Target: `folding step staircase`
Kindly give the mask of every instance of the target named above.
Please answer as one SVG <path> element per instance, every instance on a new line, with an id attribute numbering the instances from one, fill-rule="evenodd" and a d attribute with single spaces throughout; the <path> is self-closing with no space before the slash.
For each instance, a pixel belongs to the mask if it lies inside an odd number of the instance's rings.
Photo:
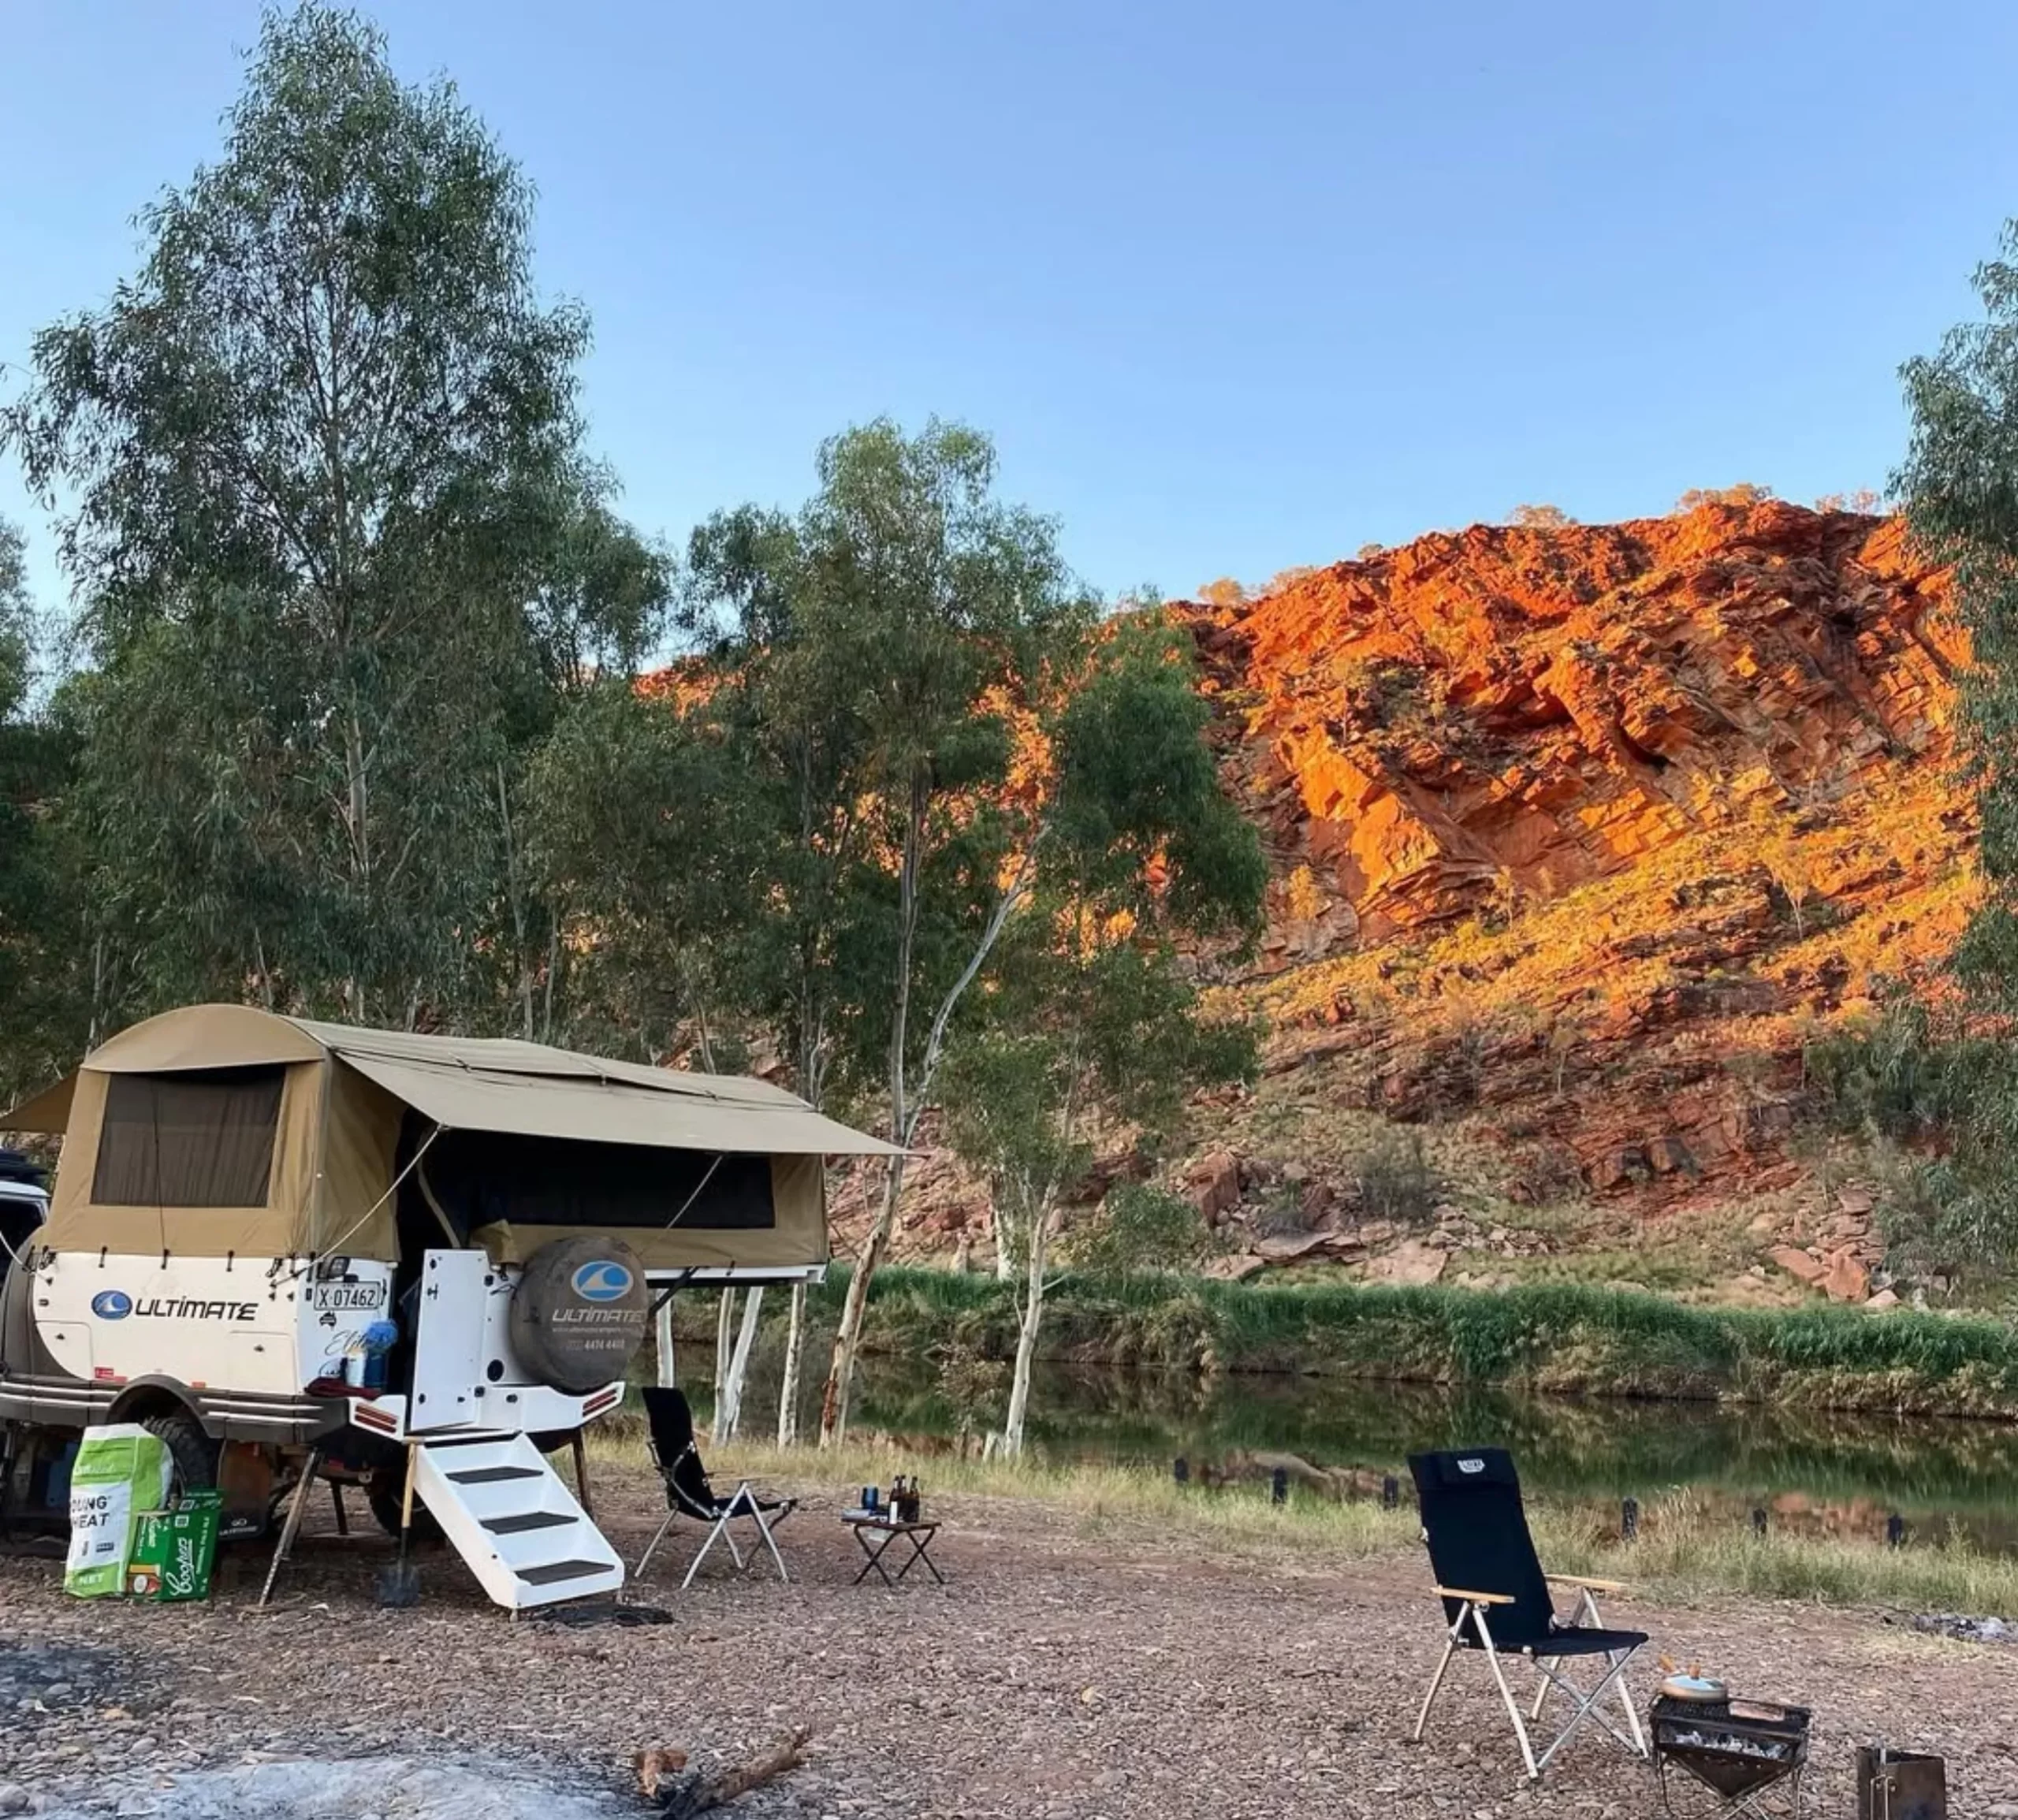
<path id="1" fill-rule="evenodd" d="M 617 1591 L 626 1577 L 622 1561 L 527 1435 L 516 1434 L 472 1439 L 430 1440 L 416 1446 L 415 1491 L 493 1601 L 514 1610 Z"/>

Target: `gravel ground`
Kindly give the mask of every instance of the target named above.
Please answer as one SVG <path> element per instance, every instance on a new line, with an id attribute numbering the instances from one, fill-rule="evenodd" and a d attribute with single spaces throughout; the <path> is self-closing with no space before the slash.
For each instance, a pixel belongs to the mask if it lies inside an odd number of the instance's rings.
<path id="1" fill-rule="evenodd" d="M 403 1816 L 638 1814 L 630 1763 L 642 1748 L 678 1746 L 706 1765 L 742 1759 L 800 1724 L 814 1731 L 806 1764 L 739 1804 L 747 1816 L 1124 1820 L 1124 1817 L 1640 1815 L 1658 1811 L 1650 1774 L 1592 1733 L 1530 1792 L 1482 1662 L 1461 1658 L 1424 1747 L 1405 1739 L 1440 1639 L 1420 1561 L 1331 1564 L 1258 1551 L 1209 1558 L 1133 1524 L 1084 1521 L 1020 1503 L 949 1497 L 939 1507 L 945 1589 L 914 1575 L 896 1591 L 851 1584 L 859 1557 L 834 1517 L 840 1501 L 815 1495 L 781 1532 L 795 1584 L 736 1580 L 712 1556 L 694 1589 L 677 1588 L 698 1532 L 678 1530 L 635 1596 L 672 1611 L 672 1625 L 567 1627 L 508 1620 L 445 1553 L 424 1557 L 423 1604 L 403 1613 L 375 1609 L 370 1581 L 389 1544 L 309 1534 L 270 1612 L 253 1609 L 264 1558 L 227 1555 L 217 1597 L 207 1607 L 105 1606 L 65 1599 L 53 1561 L 0 1559 L 0 1813 Z M 1957 1817 L 2018 1818 L 2018 1647 L 1925 1634 L 1877 1614 L 1715 1601 L 1683 1610 L 1618 1600 L 1607 1617 L 1653 1632 L 1656 1650 L 1717 1669 L 1740 1691 L 1811 1705 L 1817 1712 L 1810 1814 L 1849 1814 L 1853 1747 L 1875 1740 L 1945 1755 Z M 650 1484 L 602 1470 L 605 1527 L 631 1559 L 656 1520 Z M 1648 1651 L 1635 1675 L 1643 1703 L 1659 1676 Z M 300 1759 L 347 1764 L 321 1776 Z"/>

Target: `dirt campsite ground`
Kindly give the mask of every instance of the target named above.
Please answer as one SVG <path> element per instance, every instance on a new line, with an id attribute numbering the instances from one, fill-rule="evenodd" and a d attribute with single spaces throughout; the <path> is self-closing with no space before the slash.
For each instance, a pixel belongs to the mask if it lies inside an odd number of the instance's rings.
<path id="1" fill-rule="evenodd" d="M 939 1508 L 945 1587 L 915 1574 L 897 1591 L 852 1584 L 860 1557 L 836 1518 L 844 1497 L 813 1485 L 783 1533 L 795 1583 L 736 1579 L 711 1560 L 692 1591 L 677 1586 L 697 1534 L 680 1530 L 633 1596 L 672 1613 L 665 1626 L 568 1628 L 507 1619 L 445 1552 L 426 1556 L 417 1609 L 377 1610 L 371 1582 L 390 1545 L 312 1530 L 268 1612 L 254 1609 L 263 1559 L 241 1555 L 207 1606 L 130 1607 L 68 1600 L 52 1561 L 0 1560 L 0 1813 L 372 1818 L 519 1814 L 547 1820 L 642 1814 L 631 1766 L 639 1751 L 673 1746 L 708 1766 L 751 1756 L 799 1725 L 813 1732 L 805 1762 L 737 1804 L 745 1815 L 911 1820 L 989 1816 L 1100 1817 L 1638 1815 L 1659 1811 L 1650 1772 L 1592 1736 L 1529 1790 L 1482 1663 L 1461 1658 L 1426 1746 L 1406 1738 L 1440 1638 L 1420 1560 L 1324 1562 L 1267 1547 L 1219 1549 L 1016 1500 L 948 1498 Z M 1945 1755 L 1957 1817 L 2018 1816 L 2018 1647 L 1927 1636 L 1879 1613 L 1717 1601 L 1682 1608 L 1624 1600 L 1606 1615 L 1654 1633 L 1657 1650 L 1714 1666 L 1742 1692 L 1811 1705 L 1817 1714 L 1809 1814 L 1849 1815 L 1853 1747 L 1875 1739 Z M 605 1528 L 632 1560 L 657 1520 L 654 1481 L 605 1467 L 599 1484 Z M 1643 1703 L 1659 1675 L 1648 1652 L 1635 1679 Z"/>

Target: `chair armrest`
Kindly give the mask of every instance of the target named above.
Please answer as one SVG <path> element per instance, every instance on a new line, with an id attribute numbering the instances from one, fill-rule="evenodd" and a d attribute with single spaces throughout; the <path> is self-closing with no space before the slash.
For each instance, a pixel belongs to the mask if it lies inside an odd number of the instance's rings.
<path id="1" fill-rule="evenodd" d="M 1439 1585 L 1433 1589 L 1439 1596 L 1484 1606 L 1510 1605 L 1516 1602 L 1514 1595 L 1478 1591 L 1448 1587 Z"/>
<path id="2" fill-rule="evenodd" d="M 1544 1577 L 1550 1582 L 1594 1591 L 1598 1591 L 1624 1595 L 1633 1590 L 1628 1584 L 1605 1579 L 1562 1573 L 1547 1573 Z"/>

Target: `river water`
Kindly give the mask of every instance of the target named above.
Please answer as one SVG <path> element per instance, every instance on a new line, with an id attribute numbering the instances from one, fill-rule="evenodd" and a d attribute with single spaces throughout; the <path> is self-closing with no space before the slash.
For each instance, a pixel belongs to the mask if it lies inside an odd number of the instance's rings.
<path id="1" fill-rule="evenodd" d="M 1223 1375 L 1205 1381 L 1188 1374 L 1041 1367 L 1033 1383 L 1029 1441 L 1047 1461 L 1115 1463 L 1167 1475 L 1181 1457 L 1193 1474 L 1242 1452 L 1295 1453 L 1319 1465 L 1396 1475 L 1407 1498 L 1406 1455 L 1431 1447 L 1504 1445 L 1514 1451 L 1525 1484 L 1538 1494 L 1607 1508 L 1613 1524 L 1625 1498 L 1646 1504 L 1686 1488 L 1740 1523 L 1763 1507 L 1774 1525 L 1882 1537 L 1890 1516 L 1901 1516 L 1918 1541 L 1958 1533 L 1998 1552 L 2018 1553 L 2018 1426 L 1957 1419 L 1905 1418 L 1744 1405 L 1542 1397 L 1492 1390 L 1292 1375 Z M 1006 1377 L 987 1368 L 949 1380 L 929 1358 L 867 1357 L 854 1405 L 856 1427 L 890 1436 L 916 1456 L 972 1449 L 1000 1414 Z M 778 1376 L 771 1360 L 754 1364 L 742 1424 L 746 1436 L 766 1435 L 776 1425 Z M 704 1416 L 712 1405 L 713 1349 L 683 1345 L 679 1372 Z M 808 1361 L 801 1431 L 814 1422 L 821 1360 Z"/>

